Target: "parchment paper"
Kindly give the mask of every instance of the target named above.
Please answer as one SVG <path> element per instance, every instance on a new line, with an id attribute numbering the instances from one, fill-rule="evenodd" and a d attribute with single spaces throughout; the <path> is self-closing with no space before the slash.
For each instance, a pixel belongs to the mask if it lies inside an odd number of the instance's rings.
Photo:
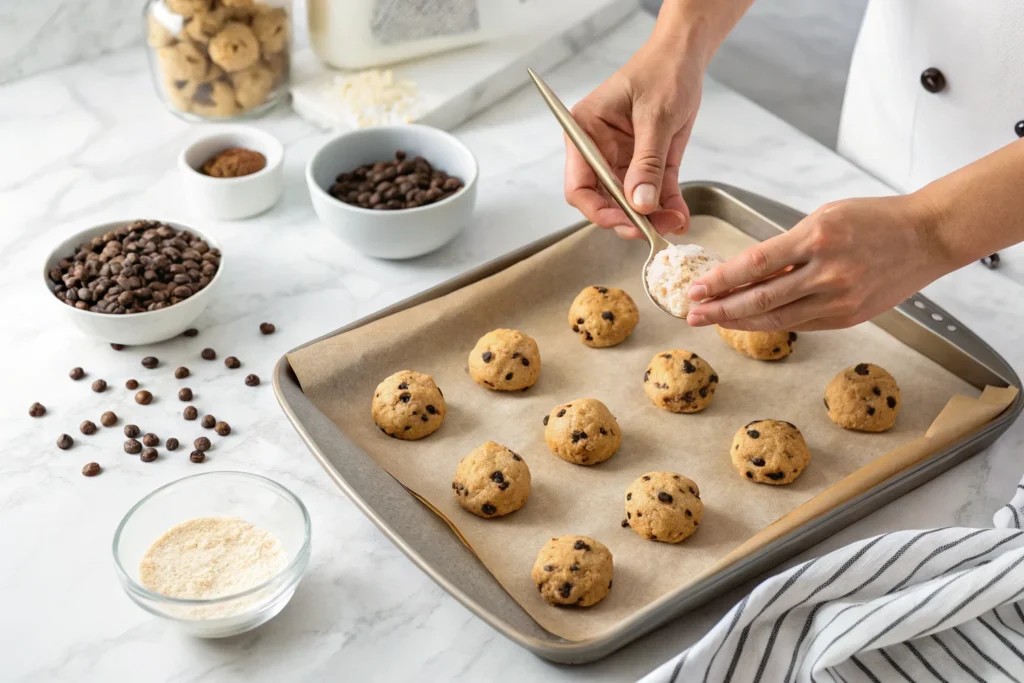
<path id="1" fill-rule="evenodd" d="M 545 629 L 570 641 L 598 636 L 659 598 L 732 561 L 788 529 L 784 514 L 803 519 L 865 490 L 842 480 L 886 453 L 896 453 L 860 482 L 865 488 L 953 439 L 924 440 L 926 430 L 954 393 L 974 405 L 979 391 L 870 323 L 840 332 L 801 333 L 792 356 L 780 362 L 760 362 L 742 356 L 723 343 L 713 328 L 695 329 L 653 307 L 641 288 L 641 267 L 646 257 L 647 244 L 623 242 L 611 233 L 590 226 L 507 270 L 447 296 L 302 349 L 288 357 L 306 396 L 353 440 L 404 485 L 443 516 L 515 600 Z M 542 601 L 529 575 L 537 552 L 547 539 L 564 534 L 584 534 L 604 542 L 614 554 L 614 588 L 606 600 L 588 609 L 553 608 Z M 660 469 L 681 473 L 697 481 L 705 507 L 702 523 L 695 535 L 679 545 L 651 542 L 622 527 L 624 489 L 639 475 Z M 532 473 L 532 494 L 523 509 L 500 519 L 481 520 L 460 508 L 449 486 L 458 463 L 468 452 L 488 439 L 504 444 L 523 456 Z M 860 362 L 873 362 L 891 371 L 902 389 L 903 406 L 895 428 L 881 435 L 845 431 L 829 421 L 822 400 L 825 386 L 839 370 Z M 797 482 L 781 487 L 754 484 L 741 478 L 732 466 L 727 449 L 737 428 L 761 417 L 787 420 L 801 428 L 814 457 Z M 385 377 L 404 368 L 432 374 L 446 397 L 448 412 L 442 429 L 423 440 L 408 442 L 388 438 L 376 428 L 369 413 L 373 389 Z M 591 468 L 569 464 L 550 453 L 544 441 L 542 419 L 555 404 L 589 396 L 607 403 L 623 431 L 623 445 L 612 459 Z M 491 392 L 475 384 L 468 375 L 467 357 L 479 336 L 496 327 L 517 328 L 537 339 L 544 365 L 537 385 L 523 393 Z M 651 404 L 642 390 L 642 376 L 654 353 L 677 348 L 698 352 L 722 378 L 712 405 L 702 413 L 671 414 Z M 591 284 L 616 285 L 628 291 L 641 309 L 640 323 L 625 344 L 605 349 L 586 348 L 569 328 L 566 312 L 577 292 Z M 687 238 L 728 258 L 755 240 L 718 219 L 697 216 Z M 945 436 L 966 429 L 952 414 Z"/>

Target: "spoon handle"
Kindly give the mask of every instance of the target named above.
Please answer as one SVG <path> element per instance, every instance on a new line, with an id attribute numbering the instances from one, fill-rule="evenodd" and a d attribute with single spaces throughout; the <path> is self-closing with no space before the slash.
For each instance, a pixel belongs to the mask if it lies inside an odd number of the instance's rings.
<path id="1" fill-rule="evenodd" d="M 634 209 L 627 200 L 621 183 L 608 164 L 592 139 L 576 121 L 570 112 L 550 88 L 533 70 L 528 68 L 528 73 L 552 112 L 563 128 L 570 139 L 593 170 L 600 182 L 633 223 L 644 235 L 653 248 L 657 245 L 667 245 L 667 241 L 658 234 L 647 217 Z"/>

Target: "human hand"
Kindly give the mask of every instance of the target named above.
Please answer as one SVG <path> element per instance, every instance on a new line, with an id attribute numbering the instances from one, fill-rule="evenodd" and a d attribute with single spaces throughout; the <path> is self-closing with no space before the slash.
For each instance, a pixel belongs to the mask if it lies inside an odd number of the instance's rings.
<path id="1" fill-rule="evenodd" d="M 595 142 L 612 169 L 623 183 L 627 199 L 636 210 L 648 216 L 659 233 L 684 232 L 689 225 L 689 212 L 678 187 L 679 166 L 699 107 L 705 59 L 696 51 L 687 51 L 651 39 L 617 72 L 573 108 L 574 117 Z M 614 228 L 622 238 L 638 239 L 643 236 L 599 184 L 597 177 L 572 143 L 566 138 L 565 198 L 591 221 L 605 228 Z"/>
<path id="2" fill-rule="evenodd" d="M 689 294 L 692 301 L 715 297 L 691 309 L 686 321 L 693 326 L 718 324 L 725 328 L 745 330 L 812 330 L 845 328 L 867 320 L 889 309 L 951 269 L 934 238 L 935 211 L 927 200 L 915 195 L 897 197 L 854 199 L 830 203 L 815 211 L 788 232 L 754 246 L 713 269 L 692 284 Z"/>

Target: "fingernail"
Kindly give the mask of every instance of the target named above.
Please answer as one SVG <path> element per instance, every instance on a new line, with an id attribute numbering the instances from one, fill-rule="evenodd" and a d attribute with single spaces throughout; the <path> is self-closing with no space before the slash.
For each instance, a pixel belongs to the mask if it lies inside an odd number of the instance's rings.
<path id="1" fill-rule="evenodd" d="M 690 312 L 686 319 L 688 324 L 691 326 L 702 326 L 707 324 L 706 318 L 702 315 L 697 314 Z"/>
<path id="2" fill-rule="evenodd" d="M 700 284 L 693 284 L 688 291 L 688 297 L 694 301 L 701 301 L 707 298 L 707 290 L 705 286 Z"/>
<path id="3" fill-rule="evenodd" d="M 633 202 L 635 206 L 645 209 L 653 209 L 656 204 L 656 190 L 653 184 L 645 183 L 637 186 L 634 191 L 633 196 Z"/>

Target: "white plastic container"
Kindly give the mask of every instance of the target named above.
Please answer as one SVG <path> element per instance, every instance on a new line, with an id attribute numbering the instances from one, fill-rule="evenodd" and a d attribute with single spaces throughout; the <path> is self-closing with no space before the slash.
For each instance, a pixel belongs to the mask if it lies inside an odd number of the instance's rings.
<path id="1" fill-rule="evenodd" d="M 551 15 L 560 13 L 553 0 L 306 0 L 311 44 L 319 59 L 329 65 L 341 69 L 363 69 L 408 60 L 518 33 L 550 21 Z"/>

